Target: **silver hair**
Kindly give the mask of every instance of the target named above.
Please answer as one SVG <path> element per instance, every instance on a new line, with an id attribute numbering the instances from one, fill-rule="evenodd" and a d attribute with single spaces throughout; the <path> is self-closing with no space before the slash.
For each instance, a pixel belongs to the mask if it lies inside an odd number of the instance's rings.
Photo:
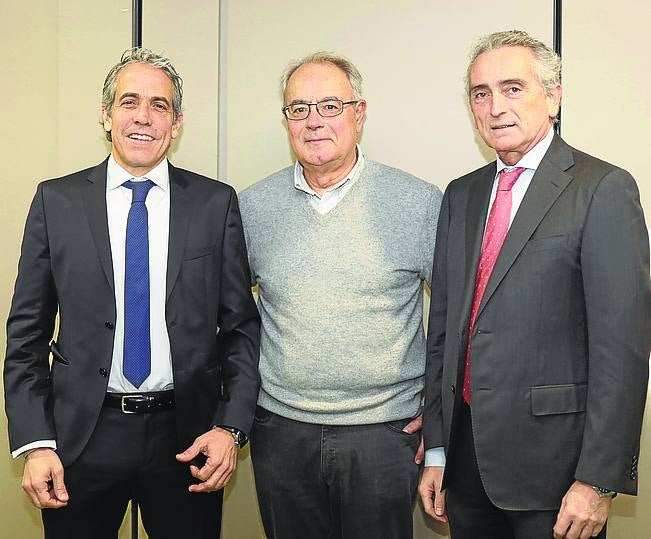
<path id="1" fill-rule="evenodd" d="M 281 89 L 283 100 L 286 96 L 287 85 L 290 78 L 298 68 L 306 64 L 314 63 L 315 64 L 331 64 L 340 69 L 345 73 L 352 88 L 352 100 L 358 100 L 362 99 L 362 85 L 363 79 L 358 69 L 350 60 L 343 56 L 335 53 L 323 51 L 317 51 L 299 60 L 291 62 L 285 70 L 281 79 Z"/>
<path id="2" fill-rule="evenodd" d="M 111 68 L 105 79 L 102 92 L 102 107 L 109 115 L 112 111 L 115 97 L 118 75 L 123 68 L 132 63 L 144 63 L 156 68 L 160 69 L 165 73 L 172 83 L 173 87 L 173 97 L 172 101 L 173 113 L 173 121 L 176 122 L 182 111 L 182 93 L 183 81 L 169 59 L 161 55 L 157 54 L 148 49 L 135 47 L 128 49 L 123 53 L 119 62 Z M 108 141 L 112 140 L 110 130 L 105 133 Z"/>
<path id="3" fill-rule="evenodd" d="M 528 48 L 534 55 L 536 72 L 546 94 L 551 94 L 552 90 L 561 83 L 561 59 L 559 55 L 542 42 L 532 37 L 524 31 L 516 30 L 511 30 L 492 33 L 480 38 L 474 47 L 470 55 L 470 61 L 467 69 L 465 82 L 467 95 L 470 95 L 470 71 L 478 56 L 489 51 L 504 47 L 517 46 Z"/>

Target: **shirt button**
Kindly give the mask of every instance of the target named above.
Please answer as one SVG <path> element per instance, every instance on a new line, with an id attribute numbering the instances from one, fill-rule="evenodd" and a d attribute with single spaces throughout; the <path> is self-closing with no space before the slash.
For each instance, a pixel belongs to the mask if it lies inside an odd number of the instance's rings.
<path id="1" fill-rule="evenodd" d="M 114 324 L 111 322 L 110 321 L 106 321 L 105 323 L 105 327 L 108 329 L 114 329 Z"/>
<path id="2" fill-rule="evenodd" d="M 99 374 L 103 377 L 107 377 L 108 373 L 107 369 L 103 368 L 99 368 Z"/>

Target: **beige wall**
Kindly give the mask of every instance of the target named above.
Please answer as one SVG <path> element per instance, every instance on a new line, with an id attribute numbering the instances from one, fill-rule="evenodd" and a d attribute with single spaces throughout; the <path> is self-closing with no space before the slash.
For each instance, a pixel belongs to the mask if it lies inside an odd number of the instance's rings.
<path id="1" fill-rule="evenodd" d="M 462 82 L 469 45 L 479 34 L 517 26 L 551 42 L 552 1 L 504 1 L 483 7 L 475 2 L 368 0 L 319 2 L 309 1 L 221 0 L 221 23 L 218 1 L 187 0 L 181 9 L 175 0 L 144 1 L 143 44 L 171 56 L 185 80 L 185 127 L 171 157 L 174 163 L 214 177 L 218 174 L 240 189 L 292 161 L 280 114 L 279 75 L 288 60 L 318 49 L 335 50 L 349 56 L 361 69 L 370 110 L 362 144 L 368 156 L 409 171 L 443 187 L 453 178 L 491 159 L 491 154 L 477 139 L 465 105 Z M 0 107 L 7 122 L 0 149 L 4 171 L 1 203 L 0 319 L 4 325 L 10 300 L 24 218 L 37 181 L 94 164 L 104 157 L 108 148 L 97 123 L 100 91 L 105 73 L 131 41 L 131 1 L 37 0 L 24 4 L 3 0 L 3 81 Z M 565 5 L 563 134 L 570 143 L 628 168 L 638 178 L 647 215 L 651 217 L 651 107 L 644 91 L 651 83 L 642 41 L 651 9 L 633 0 L 621 0 L 616 13 L 606 0 L 576 0 Z M 227 491 L 223 535 L 227 539 L 257 539 L 261 534 L 248 449 L 241 454 L 239 473 Z M 616 539 L 644 539 L 651 528 L 651 515 L 642 509 L 651 504 L 651 433 L 644 428 L 639 498 L 620 496 L 615 502 L 610 537 Z M 0 457 L 0 480 L 6 494 L 0 509 L 2 536 L 21 538 L 39 537 L 39 516 L 18 491 L 22 464 Z M 416 538 L 445 537 L 445 529 L 427 524 L 419 509 L 415 510 Z M 325 10 L 338 12 L 337 23 L 327 23 Z M 8 454 L 6 436 L 0 436 L 0 454 Z M 4 349 L 5 334 L 1 331 L 0 348 Z M 130 537 L 125 528 L 120 538 Z"/>
<path id="2" fill-rule="evenodd" d="M 648 23 L 651 19 L 651 4 L 632 0 L 620 0 L 615 4 L 602 0 L 576 0 L 564 3 L 564 77 L 563 134 L 571 144 L 629 170 L 638 181 L 648 227 L 651 220 L 651 101 L 647 95 L 651 80 L 648 55 Z M 651 400 L 648 399 L 642 442 L 639 476 L 639 494 L 637 498 L 622 496 L 615 499 L 608 537 L 618 539 L 646 539 L 651 536 L 651 418 Z"/>

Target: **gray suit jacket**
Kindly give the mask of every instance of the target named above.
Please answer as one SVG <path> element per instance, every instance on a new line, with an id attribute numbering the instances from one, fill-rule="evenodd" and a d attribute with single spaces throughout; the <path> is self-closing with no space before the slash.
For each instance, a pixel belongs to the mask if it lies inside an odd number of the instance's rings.
<path id="1" fill-rule="evenodd" d="M 55 439 L 64 465 L 73 463 L 87 444 L 97 421 L 106 391 L 111 364 L 116 312 L 106 204 L 106 160 L 98 166 L 39 184 L 27 219 L 13 301 L 7 324 L 7 350 L 4 369 L 5 400 L 11 450 L 36 440 Z M 215 424 L 235 427 L 249 434 L 259 390 L 258 360 L 259 338 L 259 317 L 250 292 L 248 262 L 236 194 L 230 186 L 169 165 L 170 217 L 165 313 L 171 348 L 179 450 L 187 448 L 195 438 Z M 51 345 L 56 313 L 60 316 L 57 342 Z M 52 348 L 53 365 L 47 361 Z"/>
<path id="2" fill-rule="evenodd" d="M 639 443 L 647 386 L 651 332 L 651 289 L 649 277 L 649 243 L 637 187 L 629 173 L 574 149 L 556 136 L 533 178 L 511 226 L 485 292 L 472 336 L 467 334 L 476 270 L 492 184 L 496 171 L 494 162 L 451 183 L 445 192 L 438 227 L 429 324 L 424 433 L 426 448 L 445 446 L 449 464 L 454 458 L 454 416 L 462 401 L 462 375 L 468 338 L 472 340 L 471 388 L 473 428 L 478 466 L 487 494 L 497 507 L 519 510 L 551 510 L 560 507 L 561 498 L 575 479 L 625 493 L 636 493 Z"/>

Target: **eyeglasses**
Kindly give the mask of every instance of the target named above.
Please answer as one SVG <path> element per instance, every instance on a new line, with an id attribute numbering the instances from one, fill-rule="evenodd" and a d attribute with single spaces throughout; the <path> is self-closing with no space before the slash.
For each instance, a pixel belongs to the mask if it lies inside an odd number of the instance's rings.
<path id="1" fill-rule="evenodd" d="M 343 111 L 345 105 L 356 104 L 361 100 L 353 100 L 344 102 L 339 99 L 327 99 L 314 103 L 293 103 L 282 108 L 281 110 L 287 119 L 295 121 L 306 119 L 309 115 L 310 111 L 310 107 L 314 106 L 321 117 L 334 117 L 340 115 Z"/>

